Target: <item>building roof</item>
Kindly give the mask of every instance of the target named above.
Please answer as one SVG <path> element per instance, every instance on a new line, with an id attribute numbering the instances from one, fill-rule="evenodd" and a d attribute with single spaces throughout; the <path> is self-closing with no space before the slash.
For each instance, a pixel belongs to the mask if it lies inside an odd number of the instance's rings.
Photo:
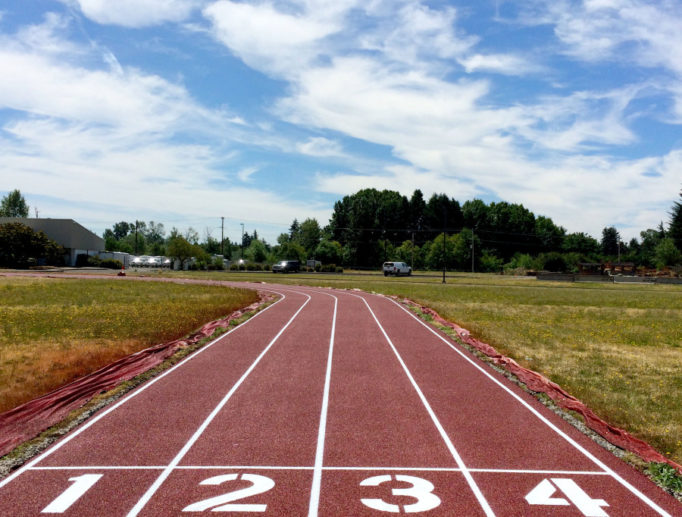
<path id="1" fill-rule="evenodd" d="M 20 223 L 30 227 L 35 231 L 42 231 L 51 239 L 67 249 L 92 250 L 99 251 L 105 249 L 105 241 L 101 238 L 75 221 L 71 219 L 31 218 L 22 218 L 0 217 L 0 224 L 13 223 Z"/>

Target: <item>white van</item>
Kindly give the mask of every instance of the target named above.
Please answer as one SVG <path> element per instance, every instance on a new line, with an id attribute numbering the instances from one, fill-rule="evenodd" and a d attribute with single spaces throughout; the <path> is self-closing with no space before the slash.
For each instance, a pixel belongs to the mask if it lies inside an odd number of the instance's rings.
<path id="1" fill-rule="evenodd" d="M 404 275 L 411 276 L 412 270 L 410 266 L 403 262 L 385 262 L 383 265 L 383 270 L 384 276 L 394 275 L 397 276 Z"/>

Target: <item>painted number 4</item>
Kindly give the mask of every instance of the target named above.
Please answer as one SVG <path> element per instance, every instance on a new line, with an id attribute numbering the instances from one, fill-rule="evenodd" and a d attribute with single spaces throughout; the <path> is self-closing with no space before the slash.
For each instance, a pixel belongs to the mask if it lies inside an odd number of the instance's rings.
<path id="1" fill-rule="evenodd" d="M 392 488 L 392 495 L 411 497 L 417 499 L 415 503 L 404 505 L 404 513 L 415 513 L 428 511 L 440 505 L 441 501 L 439 497 L 433 494 L 434 486 L 431 482 L 418 477 L 403 475 L 396 475 L 395 479 L 400 482 L 409 483 L 411 486 L 407 488 Z M 392 513 L 400 513 L 400 505 L 392 504 L 386 502 L 381 499 L 367 499 L 361 499 L 362 503 L 372 509 Z M 362 486 L 378 486 L 392 480 L 392 476 L 388 475 L 382 475 L 366 479 L 359 484 Z"/>
<path id="2" fill-rule="evenodd" d="M 593 499 L 586 493 L 571 479 L 554 478 L 551 480 L 545 479 L 526 495 L 525 498 L 529 504 L 534 505 L 557 506 L 569 506 L 572 502 L 585 517 L 609 517 L 600 507 L 609 506 L 603 499 Z M 553 497 L 557 491 L 557 487 L 565 495 L 567 499 L 559 497 Z"/>

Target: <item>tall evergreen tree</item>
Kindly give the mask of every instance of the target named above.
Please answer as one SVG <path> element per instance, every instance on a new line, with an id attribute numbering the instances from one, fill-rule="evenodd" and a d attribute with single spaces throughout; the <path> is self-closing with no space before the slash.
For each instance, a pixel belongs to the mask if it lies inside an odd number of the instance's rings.
<path id="1" fill-rule="evenodd" d="M 668 235 L 673 241 L 678 250 L 682 251 L 682 190 L 680 193 L 680 201 L 675 201 L 672 208 Z"/>
<path id="2" fill-rule="evenodd" d="M 619 233 L 615 227 L 607 227 L 602 230 L 601 250 L 604 256 L 609 256 L 614 257 L 618 255 L 618 244 L 621 238 Z"/>
<path id="3" fill-rule="evenodd" d="M 5 217 L 12 217 L 27 218 L 29 214 L 29 208 L 24 198 L 18 189 L 15 189 L 2 199 L 0 203 L 0 216 Z"/>

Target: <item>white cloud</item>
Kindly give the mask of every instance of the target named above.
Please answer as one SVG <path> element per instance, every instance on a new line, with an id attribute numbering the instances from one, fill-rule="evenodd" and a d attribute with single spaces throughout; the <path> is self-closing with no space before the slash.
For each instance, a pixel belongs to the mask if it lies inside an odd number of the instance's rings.
<path id="1" fill-rule="evenodd" d="M 164 220 L 163 214 L 178 214 L 179 221 L 205 217 L 208 212 L 263 225 L 279 221 L 284 225 L 298 216 L 328 217 L 328 210 L 313 203 L 288 199 L 284 193 L 255 188 L 236 187 L 225 183 L 225 170 L 234 168 L 233 161 L 239 158 L 231 147 L 234 141 L 253 142 L 254 136 L 244 120 L 224 111 L 207 109 L 192 98 L 183 85 L 172 83 L 161 77 L 121 65 L 113 54 L 96 46 L 78 47 L 64 40 L 62 33 L 69 27 L 58 18 L 48 17 L 43 25 L 21 29 L 14 38 L 3 37 L 0 46 L 0 67 L 5 75 L 0 84 L 0 110 L 7 109 L 0 130 L 0 182 L 18 188 L 28 196 L 47 196 L 67 204 L 69 217 L 90 213 L 83 221 L 92 226 L 101 224 L 92 212 L 105 211 L 105 226 L 110 226 L 112 219 L 127 214 Z M 64 214 L 64 206 L 44 201 L 39 208 L 44 216 L 58 217 Z M 241 168 L 237 176 L 246 182 L 257 169 Z M 258 141 L 269 145 L 267 135 Z M 101 68 L 88 68 L 96 61 Z M 102 56 L 109 66 L 101 67 Z"/>
<path id="2" fill-rule="evenodd" d="M 234 2 L 227 0 L 222 0 L 206 7 L 203 12 L 213 25 L 213 33 L 216 38 L 230 48 L 233 53 L 251 67 L 284 76 L 295 74 L 298 69 L 316 57 L 320 51 L 318 47 L 319 41 L 341 29 L 341 25 L 328 13 L 315 11 L 312 15 L 307 12 L 293 13 L 280 11 L 270 2 L 255 4 Z"/>
<path id="3" fill-rule="evenodd" d="M 251 176 L 260 170 L 256 167 L 249 167 L 239 170 L 237 173 L 237 177 L 243 182 L 248 182 L 251 180 Z"/>
<path id="4" fill-rule="evenodd" d="M 180 22 L 188 18 L 194 9 L 198 8 L 205 0 L 69 0 L 61 0 L 70 5 L 77 6 L 85 16 L 100 24 L 113 25 L 135 28 L 157 25 L 168 22 Z"/>
<path id="5" fill-rule="evenodd" d="M 530 73 L 538 73 L 544 69 L 540 66 L 533 63 L 523 57 L 511 54 L 474 54 L 461 58 L 459 61 L 468 73 L 481 71 L 498 73 L 506 75 L 526 75 Z"/>
<path id="6" fill-rule="evenodd" d="M 312 137 L 304 142 L 299 142 L 296 146 L 297 151 L 306 155 L 318 157 L 341 157 L 346 156 L 340 143 L 323 137 Z"/>

